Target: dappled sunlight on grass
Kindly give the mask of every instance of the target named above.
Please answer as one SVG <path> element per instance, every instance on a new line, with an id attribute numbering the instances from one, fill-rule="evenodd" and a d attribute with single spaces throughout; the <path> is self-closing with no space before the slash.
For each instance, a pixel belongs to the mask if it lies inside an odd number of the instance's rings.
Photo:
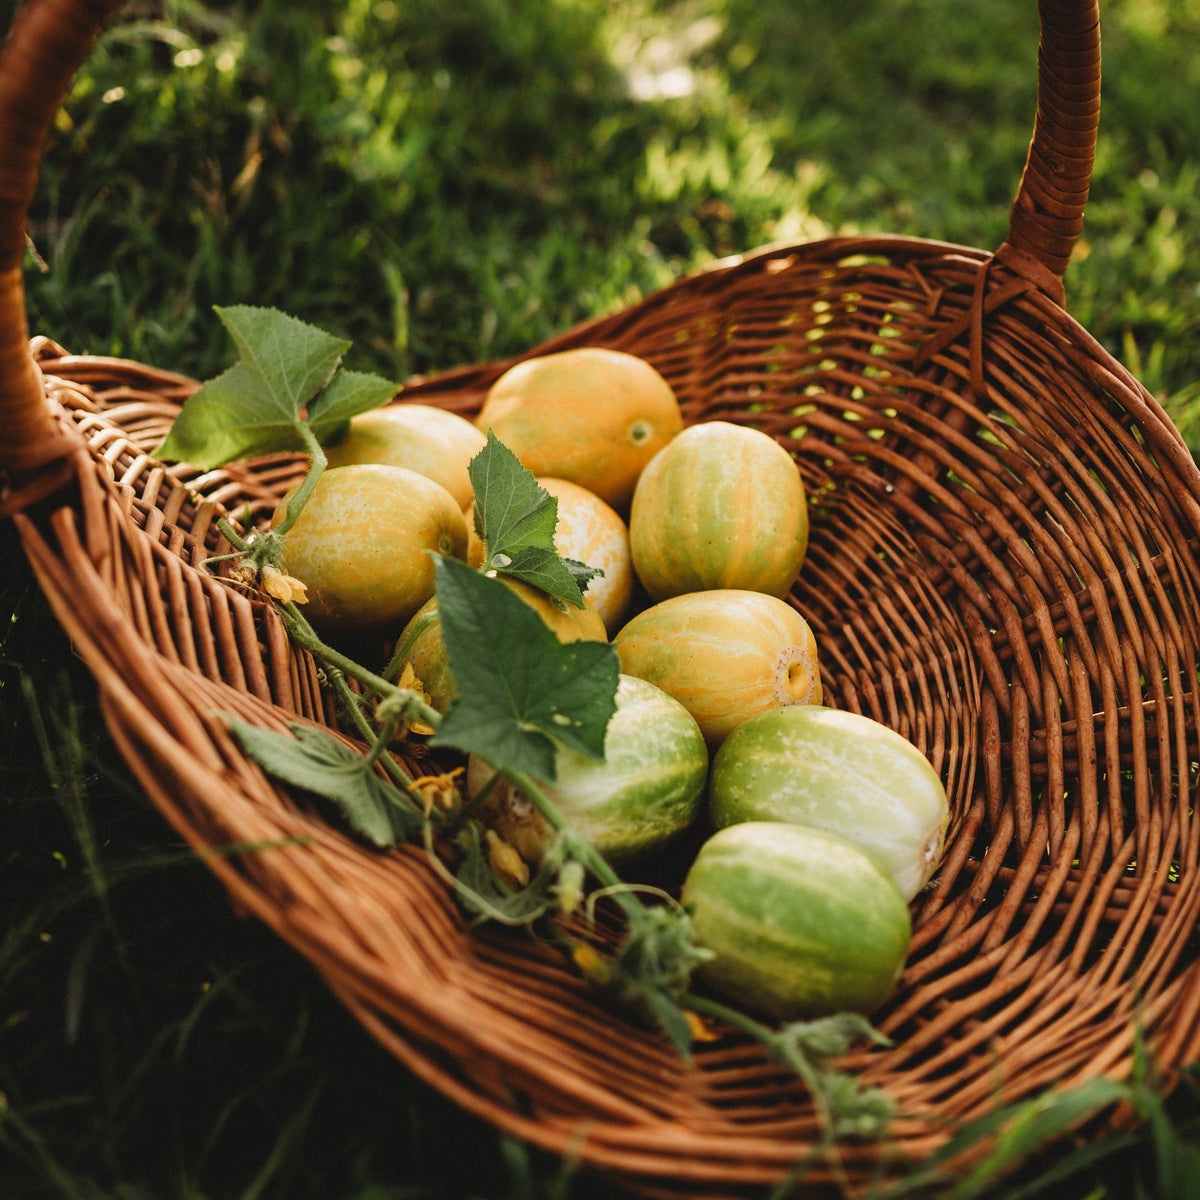
<path id="1" fill-rule="evenodd" d="M 219 364 L 210 306 L 250 299 L 277 304 L 352 337 L 369 366 L 397 376 L 517 352 L 588 316 L 612 310 L 712 260 L 768 242 L 840 232 L 895 232 L 990 248 L 1003 239 L 1033 120 L 1037 26 L 1031 2 L 1004 0 L 821 4 L 813 0 L 534 1 L 518 10 L 486 0 L 447 7 L 430 0 L 354 0 L 342 9 L 260 3 L 246 19 L 179 0 L 160 22 L 117 25 L 83 74 L 54 145 L 30 230 L 45 270 L 29 272 L 34 324 L 78 348 L 122 353 L 205 376 Z M 1080 253 L 1067 276 L 1071 310 L 1118 356 L 1132 337 L 1144 361 L 1161 342 L 1159 391 L 1166 399 L 1200 378 L 1199 227 L 1194 163 L 1200 140 L 1200 20 L 1192 3 L 1114 1 L 1105 7 L 1105 97 L 1092 199 Z"/>

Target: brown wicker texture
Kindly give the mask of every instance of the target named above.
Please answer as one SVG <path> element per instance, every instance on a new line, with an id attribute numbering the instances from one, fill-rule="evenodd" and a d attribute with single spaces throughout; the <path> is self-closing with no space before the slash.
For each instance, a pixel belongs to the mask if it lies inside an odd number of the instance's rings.
<path id="1" fill-rule="evenodd" d="M 888 722 L 926 752 L 946 782 L 953 809 L 947 857 L 934 885 L 914 902 L 914 947 L 899 992 L 875 1018 L 894 1045 L 855 1052 L 845 1064 L 894 1095 L 904 1114 L 886 1143 L 852 1143 L 811 1165 L 804 1194 L 860 1189 L 942 1144 L 950 1128 L 1008 1101 L 1131 1070 L 1138 1028 L 1168 1080 L 1200 1051 L 1200 972 L 1194 929 L 1200 905 L 1200 826 L 1194 816 L 1200 599 L 1200 473 L 1158 404 L 1061 307 L 1061 279 L 1081 224 L 1094 143 L 1099 85 L 1097 13 L 1090 0 L 1042 0 L 1038 116 L 1006 243 L 995 254 L 929 241 L 884 237 L 827 240 L 760 251 L 684 280 L 628 310 L 568 332 L 553 345 L 605 344 L 647 357 L 676 387 L 689 422 L 718 418 L 764 427 L 796 456 L 813 502 L 812 551 L 792 596 L 819 636 L 829 702 Z M 384 1048 L 470 1111 L 647 1194 L 758 1195 L 813 1151 L 820 1125 L 803 1087 L 750 1040 L 731 1034 L 701 1045 L 689 1066 L 659 1037 L 608 1013 L 557 954 L 518 935 L 470 932 L 420 848 L 378 853 L 355 844 L 241 758 L 218 712 L 281 728 L 289 718 L 330 719 L 313 663 L 290 648 L 272 607 L 201 565 L 223 547 L 214 520 L 225 509 L 265 513 L 300 469 L 292 457 L 203 474 L 149 457 L 193 383 L 134 363 L 70 356 L 49 341 L 27 342 L 19 266 L 41 135 L 108 2 L 29 0 L 0 69 L 4 313 L 0 317 L 0 465 L 8 469 L 6 504 L 51 605 L 95 676 L 111 733 L 152 801 L 225 884 L 232 901 L 306 956 Z M 413 383 L 409 396 L 471 414 L 504 364 L 488 364 Z M 1098 1132 L 1129 1117 L 1116 1111 L 1083 1132 Z"/>

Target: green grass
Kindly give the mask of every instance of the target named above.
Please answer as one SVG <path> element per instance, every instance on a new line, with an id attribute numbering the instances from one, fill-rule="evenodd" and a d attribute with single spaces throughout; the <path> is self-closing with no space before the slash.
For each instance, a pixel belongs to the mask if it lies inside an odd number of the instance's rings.
<path id="1" fill-rule="evenodd" d="M 255 3 L 207 10 L 176 0 L 161 19 L 120 26 L 102 42 L 77 86 L 49 158 L 30 233 L 47 270 L 30 272 L 31 319 L 73 348 L 129 355 L 206 377 L 222 366 L 225 349 L 210 306 L 258 299 L 345 331 L 368 366 L 398 376 L 517 352 L 586 316 L 616 308 L 714 258 L 780 238 L 879 230 L 991 248 L 1002 240 L 1033 120 L 1037 31 L 1030 0 L 851 2 L 833 7 L 812 2 L 527 0 L 517 17 L 499 1 L 314 4 Z M 1104 7 L 1104 109 L 1085 237 L 1067 278 L 1071 311 L 1176 411 L 1189 434 L 1200 371 L 1200 217 L 1199 10 L 1184 0 L 1115 0 Z"/>
<path id="2" fill-rule="evenodd" d="M 213 304 L 269 303 L 355 339 L 351 366 L 401 376 L 518 352 L 585 317 L 615 309 L 709 261 L 771 240 L 879 230 L 992 248 L 1003 238 L 1032 123 L 1037 34 L 1033 0 L 755 0 L 521 0 L 361 0 L 198 3 L 144 3 L 103 39 L 78 82 L 52 141 L 30 220 L 29 323 L 74 351 L 119 354 L 205 378 L 225 366 L 229 350 Z M 580 1198 L 605 1188 L 465 1117 L 377 1050 L 304 963 L 255 924 L 233 916 L 221 891 L 144 802 L 104 732 L 91 682 L 58 632 L 3 527 L 0 587 L 0 1197 L 96 1200 L 398 1200 L 402 1197 Z M 1069 310 L 1162 399 L 1193 446 L 1200 447 L 1200 11 L 1196 0 L 1105 0 L 1105 82 L 1097 162 L 1084 236 L 1067 277 Z M 1187 1086 L 1163 1109 L 1149 1086 L 1134 1093 L 1143 1121 L 1136 1135 L 1028 1167 L 1022 1181 L 968 1194 L 1171 1198 L 1194 1188 L 1196 1097 Z"/>

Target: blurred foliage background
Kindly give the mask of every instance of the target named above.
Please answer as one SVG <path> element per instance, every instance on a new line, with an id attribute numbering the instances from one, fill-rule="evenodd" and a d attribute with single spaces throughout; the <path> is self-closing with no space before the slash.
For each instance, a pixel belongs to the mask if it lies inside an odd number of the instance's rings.
<path id="1" fill-rule="evenodd" d="M 227 357 L 212 304 L 268 302 L 352 336 L 364 361 L 396 377 L 519 352 L 584 317 L 617 308 L 715 258 L 769 242 L 840 232 L 895 232 L 992 249 L 1004 237 L 1035 108 L 1037 24 L 1033 0 L 843 0 L 521 0 L 349 0 L 345 5 L 271 0 L 205 6 L 181 0 L 163 5 L 133 4 L 92 56 L 59 123 L 30 227 L 40 269 L 30 272 L 31 323 L 76 350 L 122 354 L 207 378 Z M 1070 311 L 1190 425 L 1200 369 L 1200 5 L 1196 0 L 1107 0 L 1103 7 L 1104 88 L 1100 138 L 1084 237 L 1068 275 Z"/>
<path id="2" fill-rule="evenodd" d="M 505 0 L 214 0 L 133 0 L 98 43 L 55 127 L 31 216 L 27 273 L 30 325 L 73 351 L 121 355 L 207 379 L 231 357 L 213 304 L 271 304 L 355 340 L 349 365 L 398 378 L 523 351 L 581 319 L 618 308 L 715 259 L 769 242 L 854 232 L 892 232 L 991 248 L 1002 240 L 1032 126 L 1038 28 L 1034 0 Z M 91 683 L 50 618 L 4 525 L 0 540 L 0 1197 L 96 1200 L 397 1200 L 406 1197 L 579 1197 L 612 1191 L 467 1119 L 375 1050 L 305 966 L 253 924 L 238 919 L 211 878 L 171 837 L 140 796 L 105 736 Z M 1068 309 L 1163 401 L 1195 449 L 1200 437 L 1200 0 L 1105 0 L 1102 128 L 1085 231 L 1067 278 Z M 1195 1104 L 1187 1090 L 1166 1109 L 1146 1100 L 1144 1132 L 1104 1147 L 1059 1179 L 1052 1164 L 1024 1179 L 1025 1195 L 1181 1197 L 1196 1175 Z M 1004 1185 L 986 1179 L 972 1195 L 1002 1195 Z"/>

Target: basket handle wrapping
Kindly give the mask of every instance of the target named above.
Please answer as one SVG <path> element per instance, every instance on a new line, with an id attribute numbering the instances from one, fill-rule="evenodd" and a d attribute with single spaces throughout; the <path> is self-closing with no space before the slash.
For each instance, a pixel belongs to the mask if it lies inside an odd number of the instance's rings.
<path id="1" fill-rule="evenodd" d="M 77 70 L 89 52 L 99 28 L 121 0 L 37 0 L 22 7 L 15 16 L 0 62 L 0 469 L 32 470 L 69 452 L 75 443 L 61 432 L 45 401 L 41 377 L 29 354 L 22 267 L 26 244 L 25 224 L 28 207 L 35 192 L 43 147 L 49 128 Z"/>
<path id="2" fill-rule="evenodd" d="M 34 194 L 45 137 L 78 69 L 105 20 L 120 6 L 121 0 L 27 0 L 15 17 L 0 63 L 0 470 L 29 471 L 67 455 L 75 443 L 58 426 L 46 401 L 40 373 L 30 357 L 22 273 L 27 208 Z M 1081 227 L 1093 161 L 1099 106 L 1099 32 L 1096 0 L 1039 0 L 1038 108 L 1029 153 L 1011 213 L 1009 235 L 995 256 L 1061 303 L 1063 277 Z"/>
<path id="3" fill-rule="evenodd" d="M 1011 212 L 1008 236 L 995 255 L 1009 267 L 1030 278 L 1059 304 L 1063 301 L 1062 280 L 1081 229 L 1093 166 L 1100 105 L 1100 40 L 1098 6 L 1095 0 L 1038 0 L 1041 32 L 1038 61 L 1037 111 L 1028 156 Z"/>

